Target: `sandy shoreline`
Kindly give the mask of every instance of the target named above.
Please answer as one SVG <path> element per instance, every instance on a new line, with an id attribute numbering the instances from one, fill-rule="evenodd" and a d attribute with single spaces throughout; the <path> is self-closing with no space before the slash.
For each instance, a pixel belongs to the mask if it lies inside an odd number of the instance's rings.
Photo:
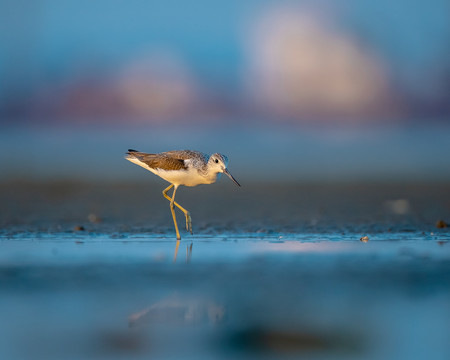
<path id="1" fill-rule="evenodd" d="M 192 214 L 194 230 L 197 234 L 219 234 L 223 232 L 257 232 L 269 234 L 279 232 L 295 233 L 358 232 L 364 233 L 389 232 L 439 231 L 435 226 L 438 220 L 450 221 L 450 184 L 443 183 L 393 184 L 386 183 L 376 184 L 272 184 L 246 183 L 240 189 L 224 181 L 217 184 L 192 188 L 181 188 L 176 197 Z M 110 232 L 149 232 L 165 234 L 174 228 L 167 202 L 161 195 L 165 182 L 133 183 L 111 183 L 44 182 L 18 183 L 10 182 L 0 184 L 0 223 L 2 233 L 14 231 L 48 231 L 52 232 L 73 231 L 78 225 L 90 231 Z M 182 224 L 183 218 L 181 212 L 177 217 Z"/>

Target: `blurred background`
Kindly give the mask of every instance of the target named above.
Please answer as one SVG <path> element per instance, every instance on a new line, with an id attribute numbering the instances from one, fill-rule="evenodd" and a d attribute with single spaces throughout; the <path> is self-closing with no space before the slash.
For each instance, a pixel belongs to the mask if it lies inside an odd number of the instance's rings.
<path id="1" fill-rule="evenodd" d="M 446 0 L 362 1 L 358 0 L 288 1 L 257 0 L 216 2 L 201 0 L 190 1 L 106 0 L 89 1 L 25 0 L 0 0 L 0 134 L 1 144 L 0 165 L 3 179 L 144 179 L 148 174 L 131 168 L 121 157 L 128 147 L 148 152 L 188 148 L 208 152 L 221 152 L 230 156 L 230 168 L 238 179 L 285 180 L 450 180 L 450 3 Z"/>
<path id="2" fill-rule="evenodd" d="M 0 359 L 43 359 L 138 358 L 207 359 L 287 358 L 340 359 L 449 359 L 450 267 L 450 0 L 225 0 L 0 0 L 0 320 Z M 194 236 L 185 233 L 183 213 L 177 213 L 182 239 L 179 254 L 168 204 L 161 194 L 164 181 L 123 159 L 128 148 L 152 153 L 185 148 L 229 156 L 229 169 L 242 188 L 225 178 L 213 185 L 177 191 L 177 200 L 192 213 Z M 148 320 L 148 333 L 134 332 L 128 326 L 140 326 Z"/>

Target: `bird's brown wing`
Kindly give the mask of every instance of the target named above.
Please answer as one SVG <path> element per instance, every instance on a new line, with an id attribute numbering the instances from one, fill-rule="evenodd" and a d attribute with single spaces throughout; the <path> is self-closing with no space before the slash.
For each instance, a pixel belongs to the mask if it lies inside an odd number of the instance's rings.
<path id="1" fill-rule="evenodd" d="M 136 158 L 143 163 L 154 169 L 171 170 L 186 170 L 187 168 L 184 162 L 184 159 L 173 156 L 169 153 L 151 154 L 135 151 L 129 150 L 128 155 Z"/>

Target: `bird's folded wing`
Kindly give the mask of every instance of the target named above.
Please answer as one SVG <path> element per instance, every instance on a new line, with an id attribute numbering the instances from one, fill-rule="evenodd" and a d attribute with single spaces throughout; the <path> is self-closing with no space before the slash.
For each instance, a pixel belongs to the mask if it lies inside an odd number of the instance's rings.
<path id="1" fill-rule="evenodd" d="M 186 170 L 187 168 L 183 159 L 181 159 L 167 155 L 163 154 L 149 154 L 138 152 L 132 152 L 130 155 L 134 156 L 140 161 L 144 163 L 150 167 L 154 169 L 171 170 Z"/>

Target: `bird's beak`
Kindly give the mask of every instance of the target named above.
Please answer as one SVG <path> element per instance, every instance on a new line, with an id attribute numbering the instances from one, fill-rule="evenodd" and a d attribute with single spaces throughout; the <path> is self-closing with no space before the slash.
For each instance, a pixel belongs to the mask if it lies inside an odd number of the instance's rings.
<path id="1" fill-rule="evenodd" d="M 223 171 L 236 185 L 241 186 L 231 174 L 226 167 Z"/>

